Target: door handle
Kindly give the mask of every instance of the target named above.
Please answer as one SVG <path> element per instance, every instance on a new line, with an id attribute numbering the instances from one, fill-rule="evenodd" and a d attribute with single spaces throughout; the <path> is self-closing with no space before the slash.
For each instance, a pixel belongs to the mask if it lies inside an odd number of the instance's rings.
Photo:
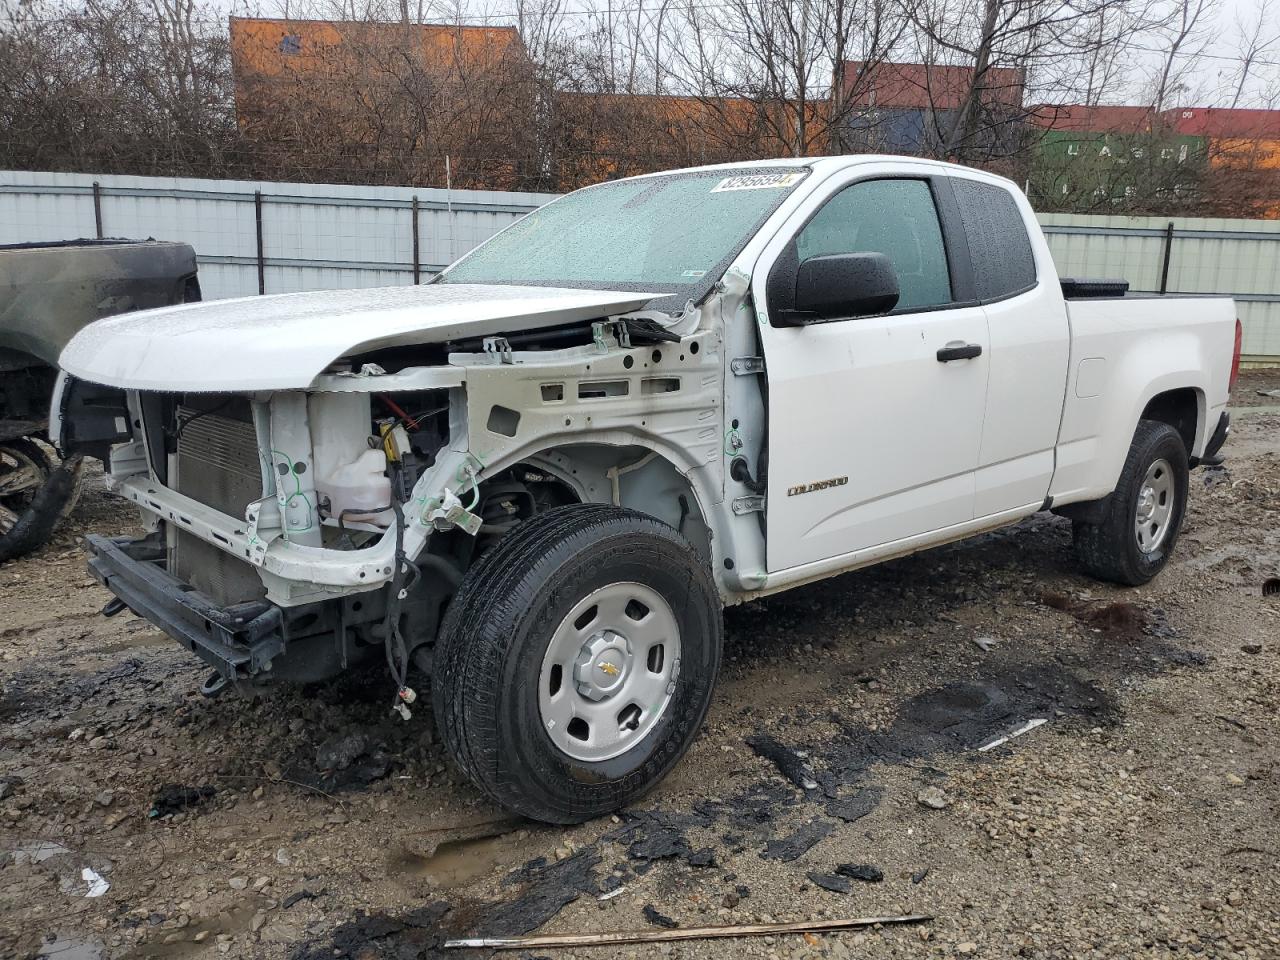
<path id="1" fill-rule="evenodd" d="M 980 356 L 982 352 L 982 346 L 978 344 L 965 343 L 961 341 L 952 341 L 945 346 L 937 350 L 936 356 L 938 361 L 944 363 L 958 360 L 971 359 Z"/>

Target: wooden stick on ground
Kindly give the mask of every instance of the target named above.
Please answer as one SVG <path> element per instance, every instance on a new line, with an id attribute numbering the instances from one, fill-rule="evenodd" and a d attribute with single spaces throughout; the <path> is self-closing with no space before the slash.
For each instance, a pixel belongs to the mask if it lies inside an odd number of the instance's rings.
<path id="1" fill-rule="evenodd" d="M 659 942 L 700 939 L 729 938 L 810 932 L 818 933 L 881 925 L 914 923 L 932 920 L 930 915 L 904 915 L 899 916 L 723 926 L 630 931 L 611 933 L 547 935 L 506 938 L 478 938 L 449 940 L 444 943 L 444 948 L 486 948 L 502 950 L 549 947 L 568 947 Z"/>

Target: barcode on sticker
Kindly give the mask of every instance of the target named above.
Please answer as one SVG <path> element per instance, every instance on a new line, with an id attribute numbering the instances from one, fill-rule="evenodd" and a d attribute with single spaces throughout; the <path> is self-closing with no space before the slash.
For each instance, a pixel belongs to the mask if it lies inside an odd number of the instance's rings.
<path id="1" fill-rule="evenodd" d="M 786 188 L 792 186 L 803 178 L 804 173 L 789 173 L 785 174 L 773 174 L 741 175 L 723 178 L 710 192 L 724 192 L 742 190 Z"/>

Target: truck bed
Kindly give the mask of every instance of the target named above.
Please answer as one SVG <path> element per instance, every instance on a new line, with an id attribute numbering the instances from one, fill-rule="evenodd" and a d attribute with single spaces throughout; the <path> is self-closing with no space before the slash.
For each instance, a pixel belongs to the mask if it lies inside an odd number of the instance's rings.
<path id="1" fill-rule="evenodd" d="M 1199 456 L 1227 405 L 1229 372 L 1232 364 L 1236 313 L 1233 300 L 1219 297 L 1127 294 L 1122 296 L 1069 299 L 1066 304 L 1071 334 L 1071 354 L 1051 497 L 1056 504 L 1105 497 L 1124 460 L 1137 422 L 1152 397 L 1172 389 L 1182 390 L 1195 411 L 1194 425 L 1188 425 L 1191 455 Z"/>

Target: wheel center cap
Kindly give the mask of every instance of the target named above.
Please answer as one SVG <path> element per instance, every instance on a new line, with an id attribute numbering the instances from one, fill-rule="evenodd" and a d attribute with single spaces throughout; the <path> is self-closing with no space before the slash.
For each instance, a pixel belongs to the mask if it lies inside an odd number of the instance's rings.
<path id="1" fill-rule="evenodd" d="M 583 646 L 575 662 L 574 678 L 580 693 L 591 700 L 602 701 L 615 693 L 625 684 L 631 665 L 632 659 L 630 645 L 626 638 L 612 630 L 607 630 L 590 638 Z"/>
<path id="2" fill-rule="evenodd" d="M 1137 510 L 1137 515 L 1140 520 L 1145 521 L 1149 519 L 1154 512 L 1155 506 L 1155 500 L 1154 491 L 1149 487 L 1142 490 L 1139 499 Z"/>

